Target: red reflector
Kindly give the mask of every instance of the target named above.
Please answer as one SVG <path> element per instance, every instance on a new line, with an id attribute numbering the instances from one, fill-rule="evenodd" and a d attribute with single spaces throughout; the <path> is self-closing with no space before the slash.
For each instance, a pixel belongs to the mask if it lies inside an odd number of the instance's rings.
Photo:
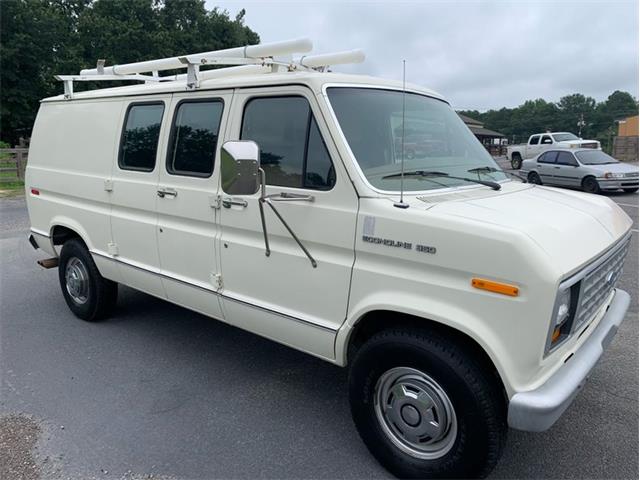
<path id="1" fill-rule="evenodd" d="M 35 188 L 31 188 L 31 194 L 36 195 L 40 195 L 40 191 L 39 190 Z"/>

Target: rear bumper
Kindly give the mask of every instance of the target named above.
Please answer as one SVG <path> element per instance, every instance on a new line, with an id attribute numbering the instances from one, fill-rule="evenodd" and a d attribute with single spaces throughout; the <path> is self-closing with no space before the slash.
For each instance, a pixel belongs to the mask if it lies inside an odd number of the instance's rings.
<path id="1" fill-rule="evenodd" d="M 511 428 L 527 431 L 538 432 L 546 430 L 552 426 L 569 406 L 586 381 L 591 371 L 611 342 L 624 318 L 630 303 L 630 295 L 624 291 L 616 289 L 614 297 L 599 324 L 586 341 L 560 369 L 540 387 L 534 390 L 517 393 L 510 399 L 508 411 L 508 423 Z"/>

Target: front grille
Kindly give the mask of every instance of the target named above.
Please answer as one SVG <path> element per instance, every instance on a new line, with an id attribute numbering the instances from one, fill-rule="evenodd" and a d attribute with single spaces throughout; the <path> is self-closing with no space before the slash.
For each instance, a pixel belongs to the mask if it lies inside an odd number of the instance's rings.
<path id="1" fill-rule="evenodd" d="M 590 148 L 594 149 L 598 148 L 598 144 L 594 142 L 589 142 L 591 143 L 581 143 L 580 146 L 582 148 Z"/>
<path id="2" fill-rule="evenodd" d="M 593 271 L 589 272 L 582 281 L 580 292 L 579 301 L 574 324 L 574 328 L 578 328 L 590 321 L 605 301 L 621 275 L 623 270 L 623 265 L 629 246 L 630 239 L 627 239 L 624 243 L 608 256 L 604 262 L 596 267 Z"/>

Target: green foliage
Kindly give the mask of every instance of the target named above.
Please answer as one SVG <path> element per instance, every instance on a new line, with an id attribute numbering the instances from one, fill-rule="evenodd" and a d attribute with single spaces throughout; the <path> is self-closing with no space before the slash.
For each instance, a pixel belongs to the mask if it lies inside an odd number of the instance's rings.
<path id="1" fill-rule="evenodd" d="M 578 134 L 580 129 L 578 123 L 583 122 L 580 134 L 584 138 L 600 140 L 605 150 L 611 149 L 612 138 L 617 132 L 616 120 L 638 114 L 638 103 L 634 97 L 627 92 L 615 91 L 605 101 L 598 103 L 595 99 L 576 93 L 562 97 L 557 103 L 549 102 L 542 99 L 530 100 L 515 108 L 502 108 L 498 110 L 490 110 L 486 112 L 470 111 L 461 111 L 460 113 L 483 122 L 485 127 L 505 134 L 511 143 L 517 143 L 526 141 L 530 135 L 546 131 L 566 131 Z"/>
<path id="2" fill-rule="evenodd" d="M 39 99 L 62 93 L 62 84 L 54 79 L 52 75 L 78 73 L 83 68 L 92 68 L 100 57 L 106 59 L 107 65 L 124 63 L 259 43 L 259 35 L 244 24 L 244 10 L 231 20 L 226 11 L 207 10 L 204 0 L 0 0 L 0 135 L 14 144 L 19 136 L 28 136 L 37 112 Z"/>

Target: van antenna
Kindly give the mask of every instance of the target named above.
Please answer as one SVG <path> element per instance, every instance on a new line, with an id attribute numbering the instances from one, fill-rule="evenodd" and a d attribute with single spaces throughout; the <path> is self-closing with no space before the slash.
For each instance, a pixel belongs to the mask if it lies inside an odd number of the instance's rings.
<path id="1" fill-rule="evenodd" d="M 393 203 L 395 207 L 405 209 L 409 207 L 409 204 L 404 203 L 403 199 L 404 187 L 404 168 L 405 144 L 405 105 L 406 83 L 406 60 L 403 60 L 403 76 L 402 99 L 402 119 L 401 142 L 401 174 L 400 181 L 401 179 L 400 192 L 400 202 Z"/>

